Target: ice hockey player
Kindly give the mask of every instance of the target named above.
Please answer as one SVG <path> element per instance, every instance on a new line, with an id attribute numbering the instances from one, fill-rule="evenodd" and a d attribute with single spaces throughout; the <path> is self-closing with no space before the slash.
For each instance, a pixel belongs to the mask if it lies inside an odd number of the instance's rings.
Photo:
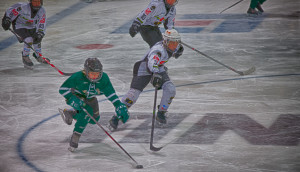
<path id="1" fill-rule="evenodd" d="M 178 2 L 178 0 L 152 0 L 148 6 L 140 13 L 137 16 L 133 22 L 129 30 L 129 33 L 133 38 L 139 31 L 144 41 L 147 42 L 150 47 L 150 48 L 155 44 L 160 41 L 164 39 L 161 32 L 159 28 L 159 25 L 163 23 L 166 30 L 169 29 L 173 29 L 175 20 L 176 10 L 175 6 Z"/>
<path id="2" fill-rule="evenodd" d="M 41 42 L 45 34 L 46 28 L 46 12 L 43 6 L 43 0 L 29 0 L 29 3 L 25 2 L 20 2 L 13 5 L 7 9 L 2 20 L 2 26 L 4 30 L 8 30 L 12 24 L 13 30 L 23 39 L 18 41 L 22 44 L 22 40 L 33 46 L 36 52 L 41 53 Z M 29 69 L 33 69 L 33 64 L 29 57 L 30 52 L 30 48 L 25 44 L 22 53 L 22 58 L 24 67 Z M 37 54 L 33 53 L 33 57 L 40 63 L 48 63 L 44 59 Z"/>
<path id="3" fill-rule="evenodd" d="M 129 108 L 136 102 L 140 94 L 150 81 L 156 87 L 163 90 L 163 94 L 160 103 L 158 111 L 156 115 L 156 119 L 159 123 L 166 124 L 167 122 L 166 117 L 166 113 L 172 101 L 175 96 L 176 90 L 174 85 L 170 79 L 167 72 L 167 68 L 163 65 L 172 57 L 178 58 L 182 54 L 183 50 L 181 43 L 181 38 L 179 34 L 174 28 L 170 30 L 166 30 L 163 36 L 163 41 L 156 43 L 142 59 L 134 64 L 133 73 L 133 80 L 132 78 L 130 89 L 125 95 L 122 99 L 122 102 Z M 117 116 L 113 116 L 109 123 L 111 128 L 117 130 L 119 118 Z"/>
<path id="4" fill-rule="evenodd" d="M 65 109 L 58 109 L 63 119 L 66 124 L 71 125 L 74 118 L 76 121 L 75 126 L 71 137 L 69 150 L 74 151 L 78 146 L 79 139 L 81 135 L 86 127 L 88 123 L 95 124 L 95 123 L 83 110 L 84 107 L 88 112 L 91 115 L 98 121 L 100 117 L 98 102 L 96 96 L 104 94 L 107 98 L 113 105 L 115 107 L 116 117 L 124 123 L 128 120 L 129 114 L 126 106 L 121 102 L 116 94 L 114 89 L 107 74 L 103 71 L 103 67 L 100 61 L 96 58 L 87 58 L 84 64 L 84 70 L 75 73 L 66 80 L 61 86 L 58 92 L 65 97 L 67 104 L 74 108 L 69 110 Z"/>
<path id="5" fill-rule="evenodd" d="M 261 6 L 266 0 L 251 0 L 249 8 L 247 12 L 247 14 L 252 16 L 255 15 L 253 16 L 260 14 L 262 14 L 264 11 Z"/>

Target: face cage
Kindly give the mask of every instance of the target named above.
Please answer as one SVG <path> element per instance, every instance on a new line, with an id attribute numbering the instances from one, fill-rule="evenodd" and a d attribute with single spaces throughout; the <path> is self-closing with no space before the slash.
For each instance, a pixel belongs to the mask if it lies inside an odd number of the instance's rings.
<path id="1" fill-rule="evenodd" d="M 89 76 L 89 71 L 88 70 L 84 70 L 86 77 L 88 80 L 94 83 L 98 81 L 102 78 L 103 72 L 104 71 L 101 71 L 98 77 L 99 78 L 93 79 L 92 80 Z"/>
<path id="2" fill-rule="evenodd" d="M 176 0 L 171 6 L 168 2 L 167 4 L 167 0 L 165 0 L 165 3 L 168 8 L 170 8 L 176 5 L 177 5 L 178 1 L 179 0 Z"/>
<path id="3" fill-rule="evenodd" d="M 167 50 L 167 51 L 172 52 L 172 53 L 177 51 L 180 46 L 180 44 L 181 40 L 177 39 L 173 40 L 167 39 L 163 41 L 163 43 L 165 47 Z M 169 47 L 169 43 L 171 42 L 178 42 L 178 43 L 177 47 L 173 50 L 172 51 Z"/>
<path id="4" fill-rule="evenodd" d="M 31 0 L 29 1 L 32 8 L 32 9 L 37 10 L 38 10 L 42 7 L 43 3 L 43 2 L 44 1 L 40 0 L 40 5 L 39 6 L 35 6 L 32 4 L 35 4 L 31 1 L 33 0 Z"/>

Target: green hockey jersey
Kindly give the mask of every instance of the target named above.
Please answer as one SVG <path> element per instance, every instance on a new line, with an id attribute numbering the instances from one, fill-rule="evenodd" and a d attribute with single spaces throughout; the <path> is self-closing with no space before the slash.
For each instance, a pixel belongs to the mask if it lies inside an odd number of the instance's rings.
<path id="1" fill-rule="evenodd" d="M 68 100 L 72 95 L 76 95 L 76 96 L 81 98 L 88 99 L 95 97 L 95 96 L 104 94 L 107 98 L 107 99 L 111 101 L 115 107 L 121 103 L 121 102 L 116 94 L 114 89 L 107 74 L 104 71 L 100 80 L 94 83 L 87 79 L 87 78 L 83 72 L 84 71 L 80 71 L 75 73 L 66 80 L 61 86 L 58 92 Z"/>

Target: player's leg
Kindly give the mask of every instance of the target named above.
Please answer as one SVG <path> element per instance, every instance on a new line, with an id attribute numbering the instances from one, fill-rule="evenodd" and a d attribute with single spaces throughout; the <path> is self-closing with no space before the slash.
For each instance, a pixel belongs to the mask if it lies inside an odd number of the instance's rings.
<path id="1" fill-rule="evenodd" d="M 163 82 L 162 87 L 163 93 L 160 104 L 158 108 L 157 117 L 156 115 L 156 120 L 161 123 L 165 124 L 167 123 L 166 114 L 167 111 L 169 107 L 172 102 L 172 101 L 176 94 L 176 89 L 175 85 L 171 82 L 167 73 L 165 72 L 162 73 Z"/>
<path id="2" fill-rule="evenodd" d="M 30 47 L 26 44 L 24 43 L 22 54 L 22 60 L 25 68 L 32 69 L 33 69 L 33 64 L 29 57 L 30 51 Z M 34 44 L 33 43 L 33 41 L 32 37 L 31 37 L 28 29 L 23 29 L 23 28 L 21 29 L 15 29 L 14 30 L 23 40 L 24 41 L 30 45 Z M 20 42 L 22 41 L 20 40 L 19 40 Z M 12 27 L 14 28 L 14 26 Z"/>
<path id="3" fill-rule="evenodd" d="M 251 0 L 249 10 L 248 8 L 247 14 L 250 15 L 258 15 L 258 11 L 255 10 L 255 9 L 257 6 L 259 2 L 257 1 L 259 0 Z"/>

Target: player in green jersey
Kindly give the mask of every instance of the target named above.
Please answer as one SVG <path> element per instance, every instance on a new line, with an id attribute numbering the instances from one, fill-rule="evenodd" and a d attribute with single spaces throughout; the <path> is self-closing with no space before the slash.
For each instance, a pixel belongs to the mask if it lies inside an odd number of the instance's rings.
<path id="1" fill-rule="evenodd" d="M 104 94 L 108 99 L 114 105 L 116 114 L 120 120 L 124 123 L 128 120 L 129 114 L 126 106 L 120 101 L 118 96 L 117 96 L 108 76 L 104 71 L 103 73 L 103 67 L 100 61 L 96 58 L 88 58 L 85 62 L 84 66 L 84 70 L 75 73 L 66 80 L 61 86 L 59 90 L 60 94 L 65 97 L 67 104 L 73 107 L 74 110 L 63 110 L 59 109 L 61 115 L 63 119 L 66 124 L 71 125 L 74 118 L 76 121 L 72 136 L 70 141 L 70 145 L 69 150 L 74 151 L 78 146 L 79 139 L 81 135 L 86 127 L 88 123 L 95 124 L 95 123 L 82 109 L 84 108 L 98 121 L 100 118 L 98 102 L 96 96 Z"/>

